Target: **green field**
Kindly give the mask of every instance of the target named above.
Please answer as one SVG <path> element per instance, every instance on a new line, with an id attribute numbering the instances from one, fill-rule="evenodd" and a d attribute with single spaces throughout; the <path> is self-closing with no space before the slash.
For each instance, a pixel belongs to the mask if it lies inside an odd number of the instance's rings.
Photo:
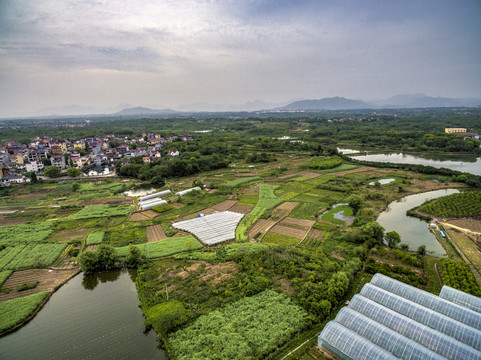
<path id="1" fill-rule="evenodd" d="M 5 271 L 0 271 L 0 286 L 6 281 L 11 274 L 12 272 L 11 270 L 7 270 Z"/>
<path id="2" fill-rule="evenodd" d="M 225 185 L 225 186 L 230 187 L 235 187 L 249 182 L 263 179 L 259 176 L 255 176 L 253 177 L 249 177 L 239 178 L 234 180 L 228 181 Z"/>
<path id="3" fill-rule="evenodd" d="M 0 228 L 0 245 L 12 245 L 18 243 L 37 242 L 41 242 L 45 240 L 53 231 L 51 228 L 53 224 L 52 222 L 34 222 L 36 223 L 24 224 L 20 225 L 2 226 Z"/>
<path id="4" fill-rule="evenodd" d="M 287 296 L 271 290 L 267 290 L 252 297 L 247 297 L 200 317 L 191 325 L 174 333 L 169 338 L 169 342 L 173 350 L 175 358 L 180 360 L 213 359 L 254 359 L 263 357 L 276 346 L 282 344 L 296 333 L 305 327 L 307 313 L 297 305 L 293 304 Z"/>
<path id="5" fill-rule="evenodd" d="M 340 205 L 328 211 L 322 215 L 321 219 L 328 222 L 335 224 L 344 224 L 345 222 L 344 220 L 338 219 L 334 217 L 334 214 L 337 214 L 343 212 L 343 215 L 347 217 L 353 216 L 353 209 L 347 205 Z"/>
<path id="6" fill-rule="evenodd" d="M 277 187 L 278 186 L 266 184 L 259 184 L 259 199 L 254 209 L 250 213 L 243 217 L 236 229 L 236 239 L 240 241 L 247 241 L 248 237 L 247 233 L 249 229 L 262 215 L 266 211 L 272 209 L 283 202 L 283 200 L 277 197 L 274 192 Z"/>
<path id="7" fill-rule="evenodd" d="M 422 206 L 418 209 L 427 213 L 442 217 L 481 217 L 481 191 L 468 191 L 462 193 L 454 194 L 436 199 L 432 202 Z"/>
<path id="8" fill-rule="evenodd" d="M 298 242 L 299 244 L 300 239 L 284 235 L 269 232 L 262 238 L 262 242 L 263 244 L 272 245 L 280 245 L 293 246 L 297 245 Z"/>
<path id="9" fill-rule="evenodd" d="M 94 232 L 96 233 L 92 233 L 87 236 L 86 243 L 87 246 L 92 245 L 94 245 L 102 243 L 105 233 L 106 232 Z"/>
<path id="10" fill-rule="evenodd" d="M 9 246 L 0 252 L 0 270 L 18 270 L 30 268 L 41 268 L 49 266 L 58 258 L 67 245 L 68 244 L 50 243 L 36 243 L 32 244 L 19 244 L 15 246 Z"/>
<path id="11" fill-rule="evenodd" d="M 144 244 L 133 245 L 140 249 L 143 255 L 147 256 L 147 258 L 158 258 L 167 256 L 175 254 L 180 252 L 200 249 L 204 247 L 192 236 L 181 237 L 169 238 L 156 242 Z M 116 251 L 119 256 L 127 256 L 128 252 L 128 246 L 115 248 Z"/>
<path id="12" fill-rule="evenodd" d="M 15 299 L 10 300 L 0 303 L 0 332 L 8 329 L 20 323 L 25 320 L 28 316 L 34 312 L 47 296 L 49 294 L 46 292 L 41 292 L 35 294 Z"/>

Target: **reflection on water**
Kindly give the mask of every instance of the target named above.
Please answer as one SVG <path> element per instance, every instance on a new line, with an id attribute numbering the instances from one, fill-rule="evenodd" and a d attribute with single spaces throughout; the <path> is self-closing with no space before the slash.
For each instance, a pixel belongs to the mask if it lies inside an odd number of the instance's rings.
<path id="1" fill-rule="evenodd" d="M 97 286 L 99 283 L 114 282 L 118 280 L 120 276 L 121 272 L 120 270 L 113 270 L 115 271 L 111 271 L 94 274 L 86 276 L 83 277 L 82 282 L 82 286 L 87 290 L 94 290 Z"/>
<path id="2" fill-rule="evenodd" d="M 377 222 L 384 227 L 386 232 L 393 231 L 398 232 L 401 237 L 401 243 L 409 245 L 410 250 L 416 250 L 421 245 L 425 245 L 428 252 L 436 256 L 444 256 L 447 254 L 431 232 L 429 231 L 427 223 L 417 218 L 409 217 L 406 215 L 406 211 L 422 204 L 427 200 L 435 199 L 444 196 L 460 192 L 456 189 L 447 189 L 445 190 L 437 190 L 419 194 L 409 195 L 399 200 L 390 203 L 386 210 L 379 215 Z"/>
<path id="3" fill-rule="evenodd" d="M 19 330 L 0 339 L 0 359 L 127 359 L 168 359 L 167 353 L 159 348 L 155 331 L 144 333 L 145 328 L 135 285 L 132 281 L 136 273 L 123 270 L 91 276 L 77 275 L 56 292 L 33 320 Z"/>
<path id="4" fill-rule="evenodd" d="M 123 192 L 122 195 L 132 197 L 136 197 L 145 196 L 155 192 L 159 189 L 150 184 L 144 184 L 138 186 L 133 189 Z"/>
<path id="5" fill-rule="evenodd" d="M 432 166 L 436 168 L 446 168 L 458 171 L 472 173 L 470 174 L 481 175 L 481 158 L 477 158 L 473 156 L 458 156 L 436 155 L 428 154 L 430 155 L 416 156 L 400 153 L 388 153 L 382 154 L 355 155 L 351 157 L 352 159 L 377 162 L 403 163 L 408 164 L 414 164 L 428 166 Z"/>

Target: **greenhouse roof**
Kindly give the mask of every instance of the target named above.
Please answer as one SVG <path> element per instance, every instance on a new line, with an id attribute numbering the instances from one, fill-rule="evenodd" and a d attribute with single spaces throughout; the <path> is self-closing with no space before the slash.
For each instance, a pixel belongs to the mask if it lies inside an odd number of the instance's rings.
<path id="1" fill-rule="evenodd" d="M 205 216 L 200 217 L 189 220 L 178 222 L 173 224 L 172 227 L 178 229 L 186 231 L 196 236 L 200 241 L 206 245 L 212 245 L 235 238 L 235 231 L 238 224 L 244 215 L 236 212 L 224 211 Z"/>
<path id="2" fill-rule="evenodd" d="M 448 286 L 444 285 L 441 290 L 440 297 L 460 305 L 468 308 L 481 314 L 481 298 L 472 295 L 458 290 Z"/>
<path id="3" fill-rule="evenodd" d="M 380 274 L 376 274 L 370 283 L 363 287 L 360 294 L 354 296 L 347 307 L 341 310 L 333 321 L 329 322 L 319 336 L 318 341 L 319 347 L 338 358 L 357 360 L 355 359 L 378 358 L 381 349 L 390 355 L 382 358 L 419 359 L 481 359 L 481 331 L 474 327 L 477 323 L 477 313 L 467 306 L 463 306 L 405 284 Z M 463 292 L 456 290 L 451 297 L 461 300 Z M 365 349 L 375 349 L 371 357 L 366 357 Z M 476 297 L 472 299 L 468 297 L 469 304 L 476 304 Z"/>

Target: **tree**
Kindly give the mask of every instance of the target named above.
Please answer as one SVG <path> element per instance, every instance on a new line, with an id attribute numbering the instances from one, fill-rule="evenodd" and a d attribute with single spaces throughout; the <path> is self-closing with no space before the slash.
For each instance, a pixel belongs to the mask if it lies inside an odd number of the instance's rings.
<path id="1" fill-rule="evenodd" d="M 58 167 L 54 166 L 48 166 L 50 167 L 46 167 L 43 172 L 45 176 L 52 178 L 55 178 L 60 176 L 60 170 Z"/>
<path id="2" fill-rule="evenodd" d="M 355 214 L 356 213 L 357 213 L 360 208 L 361 207 L 363 202 L 363 198 L 361 196 L 357 195 L 354 194 L 354 195 L 349 196 L 347 200 L 350 207 L 353 208 Z"/>
<path id="3" fill-rule="evenodd" d="M 80 170 L 74 167 L 71 167 L 67 168 L 67 175 L 70 177 L 76 177 L 82 173 Z"/>
<path id="4" fill-rule="evenodd" d="M 406 251 L 410 250 L 409 249 L 409 245 L 407 244 L 401 244 L 400 246 L 401 250 Z"/>
<path id="5" fill-rule="evenodd" d="M 424 256 L 426 253 L 426 247 L 425 245 L 421 245 L 419 246 L 417 251 L 419 255 Z"/>
<path id="6" fill-rule="evenodd" d="M 330 299 L 335 300 L 339 300 L 345 294 L 349 287 L 349 279 L 345 272 L 339 271 L 332 275 L 327 284 L 328 286 L 328 295 Z"/>
<path id="7" fill-rule="evenodd" d="M 99 267 L 98 255 L 97 251 L 86 251 L 82 253 L 81 254 L 78 258 L 79 263 L 82 270 L 85 274 L 91 274 L 96 272 L 99 270 L 98 265 Z"/>
<path id="8" fill-rule="evenodd" d="M 371 222 L 361 226 L 361 230 L 363 237 L 364 242 L 366 243 L 369 248 L 371 248 L 377 245 L 381 245 L 384 237 L 384 229 L 379 223 L 375 222 Z"/>
<path id="9" fill-rule="evenodd" d="M 387 243 L 390 248 L 395 248 L 401 241 L 400 235 L 395 231 L 390 231 L 392 232 L 387 232 L 385 235 L 385 239 Z"/>
<path id="10" fill-rule="evenodd" d="M 118 257 L 115 250 L 111 245 L 101 244 L 100 244 L 97 249 L 98 255 L 99 267 L 100 267 L 104 270 L 109 270 L 113 269 L 117 267 L 118 259 Z"/>
<path id="11" fill-rule="evenodd" d="M 79 183 L 75 182 L 73 183 L 72 184 L 72 191 L 74 191 L 74 192 L 78 190 L 79 189 L 81 185 Z"/>
<path id="12" fill-rule="evenodd" d="M 143 256 L 140 249 L 132 244 L 129 244 L 128 250 L 128 254 L 126 260 L 126 264 L 128 267 L 135 268 L 139 266 L 145 259 L 145 258 L 144 254 Z"/>

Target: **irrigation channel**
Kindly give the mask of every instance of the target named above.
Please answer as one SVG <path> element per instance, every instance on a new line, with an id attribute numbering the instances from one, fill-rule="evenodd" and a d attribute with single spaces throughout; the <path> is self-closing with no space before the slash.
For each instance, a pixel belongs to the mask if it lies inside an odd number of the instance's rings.
<path id="1" fill-rule="evenodd" d="M 342 152 L 349 156 L 353 159 L 360 160 L 378 162 L 385 162 L 396 163 L 413 164 L 436 167 L 434 168 L 447 168 L 453 170 L 470 173 L 476 175 L 481 175 L 481 157 L 477 158 L 472 156 L 442 156 L 444 155 L 436 156 L 417 156 L 401 153 L 385 153 L 361 155 L 356 155 L 350 156 L 354 150 L 350 149 L 338 149 Z"/>
<path id="2" fill-rule="evenodd" d="M 433 234 L 429 230 L 426 222 L 417 218 L 407 216 L 406 211 L 422 204 L 427 200 L 434 199 L 460 192 L 456 189 L 444 189 L 406 196 L 389 204 L 386 210 L 379 215 L 377 222 L 384 227 L 386 232 L 393 231 L 398 232 L 401 237 L 401 243 L 407 244 L 411 250 L 416 250 L 421 245 L 425 245 L 428 253 L 440 257 L 445 256 L 446 253 Z"/>
<path id="3" fill-rule="evenodd" d="M 56 292 L 33 320 L 19 330 L 0 339 L 0 359 L 163 359 L 168 359 L 167 353 L 159 348 L 156 335 L 153 330 L 146 334 L 143 333 L 144 329 L 142 312 L 138 306 L 139 302 L 134 282 L 136 271 L 121 270 L 88 276 L 81 273 L 72 279 Z"/>

